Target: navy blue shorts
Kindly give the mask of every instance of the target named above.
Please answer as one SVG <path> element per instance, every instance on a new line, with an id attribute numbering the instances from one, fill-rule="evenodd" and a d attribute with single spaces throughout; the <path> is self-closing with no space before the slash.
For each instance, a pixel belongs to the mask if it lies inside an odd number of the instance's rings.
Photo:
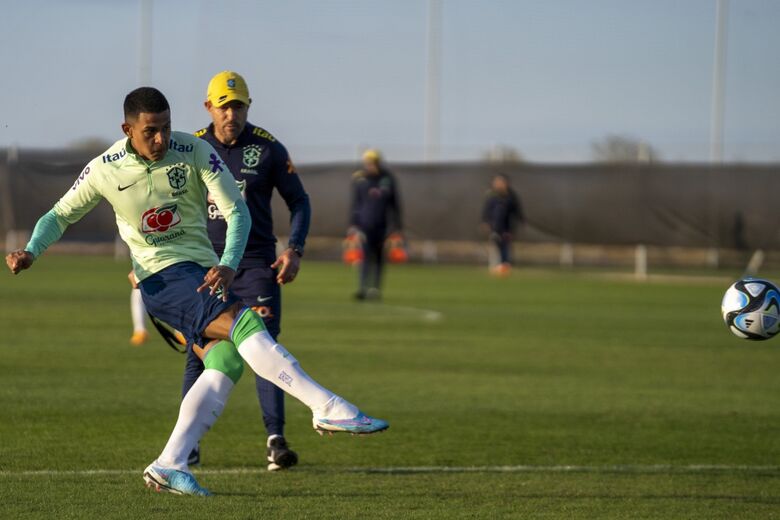
<path id="1" fill-rule="evenodd" d="M 204 344 L 202 333 L 210 323 L 239 300 L 230 290 L 226 302 L 216 295 L 210 295 L 208 289 L 198 293 L 197 288 L 201 285 L 208 269 L 193 262 L 182 262 L 168 267 L 143 280 L 139 284 L 145 306 L 148 312 L 181 332 L 189 343 Z"/>
<path id="2" fill-rule="evenodd" d="M 274 339 L 280 334 L 281 310 L 281 290 L 279 285 L 276 281 L 276 271 L 266 266 L 257 266 L 239 267 L 237 274 L 231 287 L 231 291 L 247 306 L 253 308 L 263 319 L 267 329 Z"/>

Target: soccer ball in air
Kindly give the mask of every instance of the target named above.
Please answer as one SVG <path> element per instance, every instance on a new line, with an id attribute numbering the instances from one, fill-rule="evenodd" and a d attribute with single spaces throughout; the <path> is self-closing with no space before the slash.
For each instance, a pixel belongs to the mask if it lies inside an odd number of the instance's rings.
<path id="1" fill-rule="evenodd" d="M 723 318 L 730 331 L 738 337 L 753 340 L 766 340 L 776 335 L 780 330 L 780 290 L 770 281 L 759 279 L 747 278 L 736 282 L 728 288 L 722 301 L 721 309 Z"/>

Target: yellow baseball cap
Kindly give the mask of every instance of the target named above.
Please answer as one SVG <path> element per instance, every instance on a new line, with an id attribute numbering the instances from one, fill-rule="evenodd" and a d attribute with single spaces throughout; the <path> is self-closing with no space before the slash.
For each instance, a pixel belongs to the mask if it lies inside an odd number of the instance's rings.
<path id="1" fill-rule="evenodd" d="M 368 149 L 363 153 L 362 158 L 365 161 L 379 162 L 381 159 L 381 154 L 379 150 L 375 149 Z"/>
<path id="2" fill-rule="evenodd" d="M 207 101 L 211 102 L 213 106 L 219 107 L 233 100 L 238 100 L 247 105 L 251 105 L 251 100 L 246 82 L 242 76 L 235 72 L 231 71 L 224 71 L 215 75 L 209 82 L 207 92 Z"/>

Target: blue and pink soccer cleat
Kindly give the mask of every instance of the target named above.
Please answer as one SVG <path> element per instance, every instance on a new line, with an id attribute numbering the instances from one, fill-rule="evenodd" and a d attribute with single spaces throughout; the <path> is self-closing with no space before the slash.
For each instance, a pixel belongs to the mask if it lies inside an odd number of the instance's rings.
<path id="1" fill-rule="evenodd" d="M 184 471 L 163 467 L 153 463 L 144 470 L 143 477 L 146 483 L 146 487 L 151 488 L 158 492 L 167 492 L 182 495 L 209 496 L 211 494 L 207 489 L 200 486 L 192 474 Z"/>
<path id="2" fill-rule="evenodd" d="M 326 431 L 330 434 L 336 432 L 341 432 L 350 433 L 354 435 L 365 435 L 383 431 L 389 428 L 389 423 L 381 419 L 370 417 L 359 411 L 358 415 L 350 419 L 333 420 L 322 418 L 313 418 L 313 428 L 322 436 Z"/>

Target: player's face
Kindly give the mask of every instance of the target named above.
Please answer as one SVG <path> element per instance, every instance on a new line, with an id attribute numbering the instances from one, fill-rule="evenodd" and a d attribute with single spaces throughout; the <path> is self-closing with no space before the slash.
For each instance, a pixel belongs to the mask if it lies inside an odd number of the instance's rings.
<path id="1" fill-rule="evenodd" d="M 130 140 L 133 147 L 138 154 L 145 159 L 155 161 L 161 160 L 167 152 L 171 134 L 170 110 L 158 113 L 151 113 L 141 112 L 137 117 L 127 120 L 122 126 L 123 130 Z"/>
<path id="2" fill-rule="evenodd" d="M 374 175 L 379 174 L 379 167 L 378 162 L 372 159 L 365 159 L 364 162 L 364 167 L 367 173 Z"/>
<path id="3" fill-rule="evenodd" d="M 234 100 L 219 107 L 214 107 L 211 103 L 207 102 L 206 107 L 212 118 L 216 137 L 224 144 L 230 145 L 235 143 L 246 125 L 249 106 L 240 101 Z"/>
<path id="4" fill-rule="evenodd" d="M 499 176 L 494 178 L 492 182 L 492 186 L 494 190 L 502 193 L 508 191 L 508 184 L 505 178 Z"/>

